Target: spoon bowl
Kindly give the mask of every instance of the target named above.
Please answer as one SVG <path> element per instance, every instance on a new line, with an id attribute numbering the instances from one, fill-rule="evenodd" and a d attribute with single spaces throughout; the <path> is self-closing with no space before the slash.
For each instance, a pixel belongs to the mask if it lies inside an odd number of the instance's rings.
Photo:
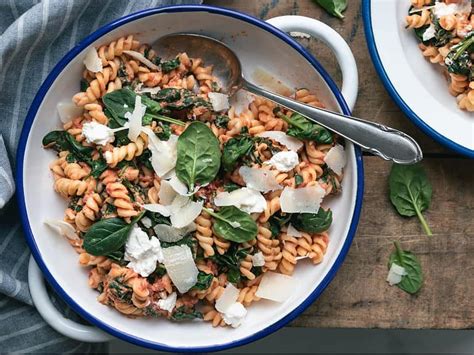
<path id="1" fill-rule="evenodd" d="M 219 86 L 222 92 L 232 96 L 241 86 L 242 69 L 240 61 L 233 51 L 223 43 L 215 39 L 205 36 L 194 34 L 172 34 L 160 38 L 151 46 L 163 59 L 173 59 L 177 53 L 186 52 L 190 57 L 199 58 L 203 58 L 206 65 L 213 65 L 213 76 L 217 77 Z"/>

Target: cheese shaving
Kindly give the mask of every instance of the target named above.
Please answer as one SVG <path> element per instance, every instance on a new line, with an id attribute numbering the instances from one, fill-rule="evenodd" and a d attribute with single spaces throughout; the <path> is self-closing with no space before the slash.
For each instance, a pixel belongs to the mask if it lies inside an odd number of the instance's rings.
<path id="1" fill-rule="evenodd" d="M 261 298 L 268 299 L 277 302 L 283 302 L 289 299 L 295 292 L 296 287 L 297 289 L 297 284 L 293 278 L 289 276 L 273 272 L 266 272 L 263 277 L 257 290 L 256 295 Z"/>
<path id="2" fill-rule="evenodd" d="M 74 104 L 75 103 L 69 102 L 59 102 L 57 105 L 57 109 L 60 119 L 62 123 L 66 123 L 70 121 L 74 118 L 81 116 L 83 112 L 83 107 L 79 107 Z"/>
<path id="3" fill-rule="evenodd" d="M 285 133 L 281 131 L 268 131 L 258 134 L 259 137 L 268 138 L 277 142 L 287 147 L 288 149 L 296 152 L 297 151 L 303 147 L 303 142 L 299 140 L 296 138 L 289 136 Z"/>
<path id="4" fill-rule="evenodd" d="M 326 163 L 331 170 L 338 175 L 342 174 L 343 167 L 345 166 L 346 162 L 346 155 L 344 149 L 341 145 L 337 144 L 329 150 L 324 158 L 325 163 Z"/>
<path id="5" fill-rule="evenodd" d="M 129 50 L 124 50 L 123 53 L 128 55 L 144 64 L 149 68 L 153 70 L 158 71 L 160 70 L 159 66 L 156 65 L 149 60 L 140 53 L 135 51 Z"/>
<path id="6" fill-rule="evenodd" d="M 255 168 L 251 168 L 246 166 L 243 166 L 239 169 L 239 173 L 245 182 L 247 187 L 252 189 L 266 193 L 266 192 L 278 190 L 282 188 L 278 183 L 275 177 L 271 171 L 263 169 Z"/>
<path id="7" fill-rule="evenodd" d="M 208 97 L 212 105 L 214 111 L 219 112 L 219 111 L 223 111 L 229 109 L 229 99 L 228 95 L 223 94 L 219 93 L 211 92 L 209 94 L 208 92 Z"/>
<path id="8" fill-rule="evenodd" d="M 96 49 L 93 47 L 88 50 L 88 51 L 83 62 L 87 70 L 88 70 L 94 73 L 101 72 L 103 71 L 103 68 L 102 61 L 99 56 Z"/>
<path id="9" fill-rule="evenodd" d="M 44 223 L 61 235 L 66 237 L 71 240 L 78 240 L 80 239 L 77 234 L 73 226 L 66 222 L 61 220 L 45 220 Z"/>
<path id="10" fill-rule="evenodd" d="M 317 213 L 320 207 L 322 200 L 325 195 L 325 190 L 318 185 L 316 186 L 309 186 L 307 187 L 294 189 L 290 187 L 286 187 L 281 194 L 280 199 L 281 211 L 287 213 Z"/>
<path id="11" fill-rule="evenodd" d="M 142 119 L 145 114 L 146 110 L 146 106 L 141 104 L 141 96 L 136 94 L 135 101 L 135 105 L 132 113 L 129 112 L 125 113 L 125 116 L 128 120 L 128 137 L 132 142 L 136 141 L 142 129 Z"/>

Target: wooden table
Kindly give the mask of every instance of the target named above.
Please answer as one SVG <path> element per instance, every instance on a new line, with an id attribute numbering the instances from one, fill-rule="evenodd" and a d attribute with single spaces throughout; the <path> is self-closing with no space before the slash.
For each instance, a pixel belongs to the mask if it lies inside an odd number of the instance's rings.
<path id="1" fill-rule="evenodd" d="M 409 133 L 420 143 L 425 157 L 423 164 L 433 186 L 433 198 L 431 208 L 424 214 L 434 234 L 431 238 L 424 235 L 417 218 L 400 218 L 389 202 L 387 184 L 390 164 L 368 154 L 364 158 L 365 180 L 365 196 L 358 231 L 346 260 L 335 278 L 317 301 L 290 325 L 297 327 L 451 329 L 474 328 L 474 161 L 459 156 L 443 147 L 416 128 L 391 99 L 382 84 L 374 68 L 367 49 L 364 33 L 360 1 L 351 0 L 343 21 L 330 17 L 310 0 L 211 0 L 204 3 L 236 9 L 264 19 L 282 15 L 302 15 L 318 19 L 329 25 L 341 34 L 349 44 L 355 56 L 359 70 L 360 91 L 354 115 L 386 124 Z M 404 248 L 412 251 L 420 258 L 425 278 L 423 289 L 417 295 L 411 296 L 394 287 L 389 287 L 386 282 L 388 257 L 394 240 L 399 240 Z M 335 58 L 324 45 L 313 39 L 301 39 L 301 43 L 318 58 L 336 81 L 340 84 L 341 73 L 334 66 Z"/>

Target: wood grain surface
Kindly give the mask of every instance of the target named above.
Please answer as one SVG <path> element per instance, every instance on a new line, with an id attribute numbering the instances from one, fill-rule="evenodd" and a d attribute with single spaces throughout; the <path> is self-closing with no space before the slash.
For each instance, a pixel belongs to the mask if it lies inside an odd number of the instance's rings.
<path id="1" fill-rule="evenodd" d="M 400 217 L 391 206 L 388 197 L 388 176 L 391 164 L 372 156 L 364 156 L 365 180 L 365 193 L 362 213 L 357 233 L 346 260 L 333 281 L 315 303 L 293 322 L 291 326 L 306 327 L 399 328 L 426 329 L 474 329 L 474 163 L 443 147 L 424 134 L 404 116 L 385 90 L 374 68 L 368 52 L 365 40 L 360 1 L 351 0 L 342 21 L 329 16 L 310 0 L 258 0 L 211 0 L 204 3 L 235 9 L 263 19 L 289 14 L 306 16 L 318 19 L 329 25 L 342 35 L 353 51 L 359 68 L 360 89 L 354 115 L 395 127 L 411 135 L 421 144 L 425 157 L 423 164 L 433 186 L 432 205 L 425 215 L 434 235 L 430 238 L 424 235 L 417 219 Z M 415 296 L 409 295 L 395 287 L 389 287 L 386 282 L 388 257 L 392 250 L 394 240 L 399 240 L 403 247 L 415 253 L 421 261 L 425 279 L 422 290 Z M 338 84 L 341 76 L 333 55 L 323 44 L 313 39 L 301 39 L 301 43 L 322 63 Z"/>

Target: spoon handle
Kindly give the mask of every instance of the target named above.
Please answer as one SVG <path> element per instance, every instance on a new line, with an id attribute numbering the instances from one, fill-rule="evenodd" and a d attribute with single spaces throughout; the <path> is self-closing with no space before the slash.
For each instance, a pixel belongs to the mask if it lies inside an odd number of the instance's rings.
<path id="1" fill-rule="evenodd" d="M 248 91 L 268 99 L 291 110 L 299 113 L 310 120 L 335 132 L 372 153 L 386 160 L 390 160 L 400 164 L 414 164 L 422 159 L 422 152 L 418 144 L 413 138 L 402 132 L 392 128 L 376 123 L 318 108 L 310 106 L 266 90 L 243 79 L 242 87 Z"/>

